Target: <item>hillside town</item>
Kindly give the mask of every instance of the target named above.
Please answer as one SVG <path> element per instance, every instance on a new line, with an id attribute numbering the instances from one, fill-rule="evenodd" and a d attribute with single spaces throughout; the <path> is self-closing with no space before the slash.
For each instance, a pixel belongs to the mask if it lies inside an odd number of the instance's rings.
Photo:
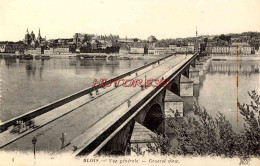
<path id="1" fill-rule="evenodd" d="M 76 33 L 70 38 L 47 39 L 45 35 L 43 38 L 40 29 L 38 31 L 37 38 L 35 33 L 27 29 L 24 38 L 20 41 L 16 42 L 2 41 L 0 43 L 0 55 L 8 54 L 21 55 L 21 54 L 30 55 L 61 55 L 77 53 L 100 53 L 137 54 L 159 55 L 163 54 L 176 53 L 180 54 L 200 52 L 206 51 L 213 54 L 226 54 L 231 55 L 238 54 L 245 55 L 254 54 L 259 51 L 260 39 L 260 33 L 256 32 L 246 32 L 239 34 L 216 35 L 214 36 L 205 35 L 197 36 L 197 30 L 196 33 L 196 37 L 169 39 L 158 40 L 155 36 L 151 35 L 145 40 L 134 38 L 130 38 L 126 37 L 122 38 L 117 35 L 101 35 L 82 33 Z"/>

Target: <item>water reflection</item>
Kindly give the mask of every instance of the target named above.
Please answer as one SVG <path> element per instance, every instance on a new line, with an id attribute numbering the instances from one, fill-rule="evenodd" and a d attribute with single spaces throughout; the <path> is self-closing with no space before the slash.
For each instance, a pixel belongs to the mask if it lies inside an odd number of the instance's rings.
<path id="1" fill-rule="evenodd" d="M 5 64 L 8 68 L 16 65 L 16 59 L 11 58 L 9 59 L 5 59 L 4 62 L 5 60 Z"/>
<path id="2" fill-rule="evenodd" d="M 211 74 L 217 73 L 221 73 L 230 75 L 232 74 L 236 74 L 237 70 L 238 70 L 240 74 L 249 75 L 253 74 L 254 73 L 259 73 L 259 61 L 223 61 L 212 61 L 212 64 L 209 69 Z"/>
<path id="3" fill-rule="evenodd" d="M 28 61 L 22 63 L 26 63 L 25 69 L 27 70 L 25 70 L 28 78 L 32 75 L 33 76 L 35 76 L 36 70 L 36 65 L 32 60 L 28 60 Z"/>

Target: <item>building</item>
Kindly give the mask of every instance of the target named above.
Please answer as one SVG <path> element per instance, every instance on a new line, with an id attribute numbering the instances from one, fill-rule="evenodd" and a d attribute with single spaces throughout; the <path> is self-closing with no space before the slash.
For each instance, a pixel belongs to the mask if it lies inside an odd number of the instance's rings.
<path id="1" fill-rule="evenodd" d="M 24 43 L 19 42 L 13 43 L 15 42 L 8 42 L 4 44 L 1 44 L 0 47 L 0 52 L 7 53 L 17 53 L 15 52 L 23 53 L 26 48 L 26 45 L 22 44 Z"/>
<path id="2" fill-rule="evenodd" d="M 194 42 L 188 42 L 187 48 L 187 52 L 190 53 L 194 53 L 195 51 L 195 47 Z"/>
<path id="3" fill-rule="evenodd" d="M 50 55 L 54 54 L 54 48 L 46 48 L 48 49 L 44 49 L 44 54 L 46 55 Z"/>
<path id="4" fill-rule="evenodd" d="M 244 42 L 234 42 L 230 45 L 232 46 L 211 46 L 210 51 L 211 53 L 216 54 L 227 54 L 236 55 L 237 53 L 240 54 L 248 55 L 250 54 L 254 54 L 255 50 L 253 46 L 252 48 L 248 43 Z"/>
<path id="5" fill-rule="evenodd" d="M 68 45 L 64 45 L 54 48 L 50 48 L 44 49 L 44 54 L 48 55 L 57 54 L 69 54 L 70 52 L 70 46 Z"/>
<path id="6" fill-rule="evenodd" d="M 63 45 L 55 48 L 54 49 L 53 53 L 56 54 L 69 54 L 70 53 L 70 49 L 69 45 Z"/>
<path id="7" fill-rule="evenodd" d="M 130 49 L 130 53 L 133 54 L 144 54 L 145 52 L 145 48 L 143 47 L 131 47 Z"/>
<path id="8" fill-rule="evenodd" d="M 194 53 L 195 51 L 195 49 L 194 42 L 188 42 L 188 44 L 186 45 L 179 46 L 171 44 L 170 46 L 169 44 L 169 48 L 172 52 L 179 53 Z"/>
<path id="9" fill-rule="evenodd" d="M 176 50 L 177 45 L 171 45 L 173 44 L 169 45 L 169 49 L 172 50 Z"/>
<path id="10" fill-rule="evenodd" d="M 77 45 L 76 46 L 77 48 L 82 46 L 84 39 L 86 35 L 85 33 L 75 33 L 73 37 L 73 43 Z"/>
<path id="11" fill-rule="evenodd" d="M 170 52 L 170 51 L 169 47 L 155 47 L 154 54 L 156 55 L 169 54 Z"/>
<path id="12" fill-rule="evenodd" d="M 120 48 L 119 50 L 119 54 L 126 54 L 130 53 L 130 51 L 124 48 Z"/>
<path id="13" fill-rule="evenodd" d="M 187 53 L 188 51 L 188 47 L 186 46 L 178 46 L 180 47 L 175 47 L 175 52 L 178 53 L 182 54 L 183 53 Z"/>
<path id="14" fill-rule="evenodd" d="M 130 53 L 130 46 L 127 44 L 121 44 L 119 51 L 119 54 L 126 54 Z"/>
<path id="15" fill-rule="evenodd" d="M 6 43 L 5 45 L 5 43 L 0 43 L 0 52 L 5 52 Z"/>
<path id="16" fill-rule="evenodd" d="M 233 55 L 238 53 L 239 54 L 244 54 L 246 55 L 254 53 L 255 49 L 254 51 L 254 47 L 251 47 L 248 43 L 244 42 L 235 42 L 231 44 L 230 49 L 230 54 L 232 54 Z"/>
<path id="17" fill-rule="evenodd" d="M 151 55 L 155 55 L 155 49 L 148 49 L 148 54 Z"/>
<path id="18" fill-rule="evenodd" d="M 211 46 L 211 51 L 210 52 L 214 54 L 230 54 L 230 47 L 228 46 L 213 46 L 212 48 Z"/>
<path id="19" fill-rule="evenodd" d="M 24 53 L 27 54 L 37 55 L 45 53 L 44 52 L 43 47 L 39 46 L 37 47 L 30 47 L 25 50 Z"/>
<path id="20" fill-rule="evenodd" d="M 23 52 L 26 54 L 38 55 L 37 54 L 36 48 L 30 48 L 28 49 L 27 49 Z"/>

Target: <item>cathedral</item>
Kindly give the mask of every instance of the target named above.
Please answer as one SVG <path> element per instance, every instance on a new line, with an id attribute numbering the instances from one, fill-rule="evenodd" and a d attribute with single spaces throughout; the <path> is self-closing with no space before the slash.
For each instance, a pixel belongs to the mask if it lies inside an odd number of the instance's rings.
<path id="1" fill-rule="evenodd" d="M 46 37 L 44 38 L 42 38 L 40 32 L 40 28 L 39 30 L 37 39 L 33 31 L 32 30 L 31 35 L 29 32 L 27 27 L 27 31 L 25 35 L 24 44 L 29 45 L 36 47 L 40 45 L 43 45 L 45 43 L 46 39 Z"/>

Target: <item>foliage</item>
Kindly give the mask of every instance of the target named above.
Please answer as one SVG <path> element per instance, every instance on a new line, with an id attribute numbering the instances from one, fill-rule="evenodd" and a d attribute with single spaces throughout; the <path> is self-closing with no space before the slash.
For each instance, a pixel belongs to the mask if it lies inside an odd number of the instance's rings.
<path id="1" fill-rule="evenodd" d="M 136 42 L 140 40 L 138 38 L 134 38 L 133 41 Z"/>
<path id="2" fill-rule="evenodd" d="M 85 34 L 82 42 L 84 43 L 85 42 L 90 42 L 92 38 L 92 36 L 87 34 Z"/>
<path id="3" fill-rule="evenodd" d="M 232 126 L 222 113 L 218 112 L 217 116 L 214 118 L 208 114 L 205 108 L 200 108 L 198 104 L 194 103 L 194 117 L 187 116 L 184 118 L 177 116 L 168 121 L 168 125 L 173 128 L 176 134 L 176 138 L 178 143 L 176 147 L 172 147 L 170 143 L 169 138 L 165 135 L 160 134 L 153 138 L 156 142 L 156 147 L 149 147 L 149 152 L 165 154 L 184 155 L 184 156 L 189 155 L 195 156 L 200 155 L 200 156 L 209 155 L 227 157 L 231 157 L 237 156 L 241 158 L 241 161 L 247 161 L 251 157 L 260 157 L 260 151 L 260 106 L 259 95 L 254 91 L 248 93 L 252 100 L 251 104 L 239 104 L 240 113 L 244 117 L 245 121 L 244 129 L 242 133 L 235 133 L 232 128 Z"/>
<path id="4" fill-rule="evenodd" d="M 231 40 L 231 36 L 227 36 L 223 34 L 219 36 L 219 39 L 222 40 L 228 41 L 230 44 Z"/>
<path id="5" fill-rule="evenodd" d="M 249 154 L 255 156 L 260 155 L 260 102 L 259 100 L 260 96 L 254 91 L 250 92 L 252 93 L 248 92 L 248 93 L 252 100 L 250 104 L 239 104 L 240 113 L 243 115 L 245 122 L 244 126 L 244 130 L 242 134 L 242 138 L 244 143 L 242 148 Z"/>
<path id="6" fill-rule="evenodd" d="M 170 153 L 171 146 L 170 141 L 170 140 L 167 136 L 166 134 L 160 134 L 156 133 L 156 137 L 152 136 L 151 136 L 155 141 L 155 146 L 153 146 L 149 143 L 147 144 L 148 148 L 148 153 L 153 154 L 157 154 L 159 153 L 165 155 Z"/>

